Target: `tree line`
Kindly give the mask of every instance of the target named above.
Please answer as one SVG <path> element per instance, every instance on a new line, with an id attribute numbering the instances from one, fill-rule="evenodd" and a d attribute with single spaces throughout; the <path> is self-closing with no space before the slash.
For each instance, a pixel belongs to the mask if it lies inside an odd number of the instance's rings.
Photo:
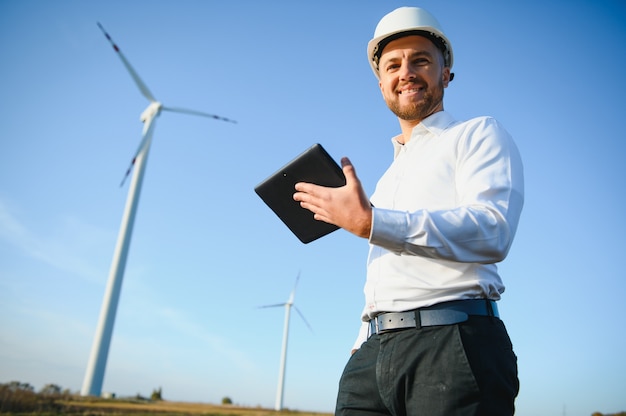
<path id="1" fill-rule="evenodd" d="M 72 398 L 79 396 L 79 392 L 73 392 L 56 384 L 51 383 L 44 386 L 37 392 L 31 384 L 17 381 L 12 381 L 7 383 L 0 383 L 0 413 L 23 412 L 33 413 L 58 414 L 63 413 L 63 406 L 59 404 L 59 401 L 67 401 Z M 163 401 L 162 387 L 153 390 L 149 398 L 139 394 L 129 399 L 141 401 Z M 232 405 L 233 402 L 230 397 L 225 397 L 221 401 L 222 405 Z M 115 399 L 115 394 L 111 398 Z"/>
<path id="2" fill-rule="evenodd" d="M 70 389 L 65 389 L 58 385 L 52 383 L 44 385 L 37 393 L 31 384 L 17 381 L 13 381 L 6 383 L 0 383 L 0 413 L 17 412 L 48 413 L 57 413 L 61 411 L 63 407 L 57 402 L 61 399 L 68 399 L 79 395 L 79 392 L 71 392 Z M 134 399 L 141 400 L 148 400 L 157 401 L 162 400 L 162 390 L 160 386 L 158 389 L 154 389 L 149 399 L 138 394 Z"/>

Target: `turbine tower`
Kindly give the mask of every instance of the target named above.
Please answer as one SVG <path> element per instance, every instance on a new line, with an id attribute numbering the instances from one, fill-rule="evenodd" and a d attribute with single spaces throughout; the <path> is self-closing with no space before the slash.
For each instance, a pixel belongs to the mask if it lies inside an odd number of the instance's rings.
<path id="1" fill-rule="evenodd" d="M 141 141 L 138 148 L 122 181 L 121 186 L 134 168 L 125 208 L 112 262 L 99 320 L 81 392 L 82 396 L 100 396 L 112 334 L 124 273 L 137 208 L 148 156 L 155 126 L 156 119 L 163 110 L 212 118 L 218 120 L 235 123 L 234 121 L 223 117 L 194 110 L 165 106 L 156 99 L 100 23 L 97 24 L 118 55 L 143 96 L 151 102 L 141 115 L 140 119 L 144 123 Z"/>
<path id="2" fill-rule="evenodd" d="M 286 368 L 286 361 L 288 341 L 290 317 L 291 308 L 293 307 L 303 320 L 309 329 L 312 331 L 311 327 L 297 307 L 294 304 L 295 291 L 301 274 L 298 274 L 294 287 L 287 302 L 271 305 L 261 306 L 261 308 L 266 308 L 284 306 L 285 310 L 284 327 L 279 371 L 279 375 L 275 406 L 275 411 L 281 411 L 283 408 L 284 385 Z"/>

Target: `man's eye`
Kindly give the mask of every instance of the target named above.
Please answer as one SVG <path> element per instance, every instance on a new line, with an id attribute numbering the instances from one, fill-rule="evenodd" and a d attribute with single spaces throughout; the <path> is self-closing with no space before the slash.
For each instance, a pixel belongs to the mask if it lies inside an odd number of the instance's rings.
<path id="1" fill-rule="evenodd" d="M 417 58 L 419 59 L 415 59 L 413 62 L 414 65 L 418 65 L 421 66 L 426 65 L 430 62 L 427 59 L 423 58 Z"/>

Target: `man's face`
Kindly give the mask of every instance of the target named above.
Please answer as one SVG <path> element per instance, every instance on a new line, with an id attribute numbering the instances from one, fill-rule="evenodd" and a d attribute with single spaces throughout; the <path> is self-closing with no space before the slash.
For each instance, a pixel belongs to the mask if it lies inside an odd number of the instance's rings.
<path id="1" fill-rule="evenodd" d="M 448 86 L 450 75 L 450 69 L 443 66 L 443 58 L 441 53 L 429 39 L 421 36 L 407 36 L 395 40 L 386 45 L 379 60 L 380 89 L 389 108 L 401 119 L 418 123 L 422 120 L 435 112 L 443 110 L 443 89 Z"/>

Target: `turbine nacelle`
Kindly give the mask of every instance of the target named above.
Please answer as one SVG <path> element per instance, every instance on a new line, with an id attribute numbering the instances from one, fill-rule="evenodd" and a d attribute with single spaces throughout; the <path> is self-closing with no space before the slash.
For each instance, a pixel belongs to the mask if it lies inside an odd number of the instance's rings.
<path id="1" fill-rule="evenodd" d="M 144 123 L 148 120 L 154 118 L 160 114 L 160 112 L 163 107 L 162 103 L 157 101 L 152 101 L 149 105 L 142 113 L 140 117 L 140 120 Z"/>

